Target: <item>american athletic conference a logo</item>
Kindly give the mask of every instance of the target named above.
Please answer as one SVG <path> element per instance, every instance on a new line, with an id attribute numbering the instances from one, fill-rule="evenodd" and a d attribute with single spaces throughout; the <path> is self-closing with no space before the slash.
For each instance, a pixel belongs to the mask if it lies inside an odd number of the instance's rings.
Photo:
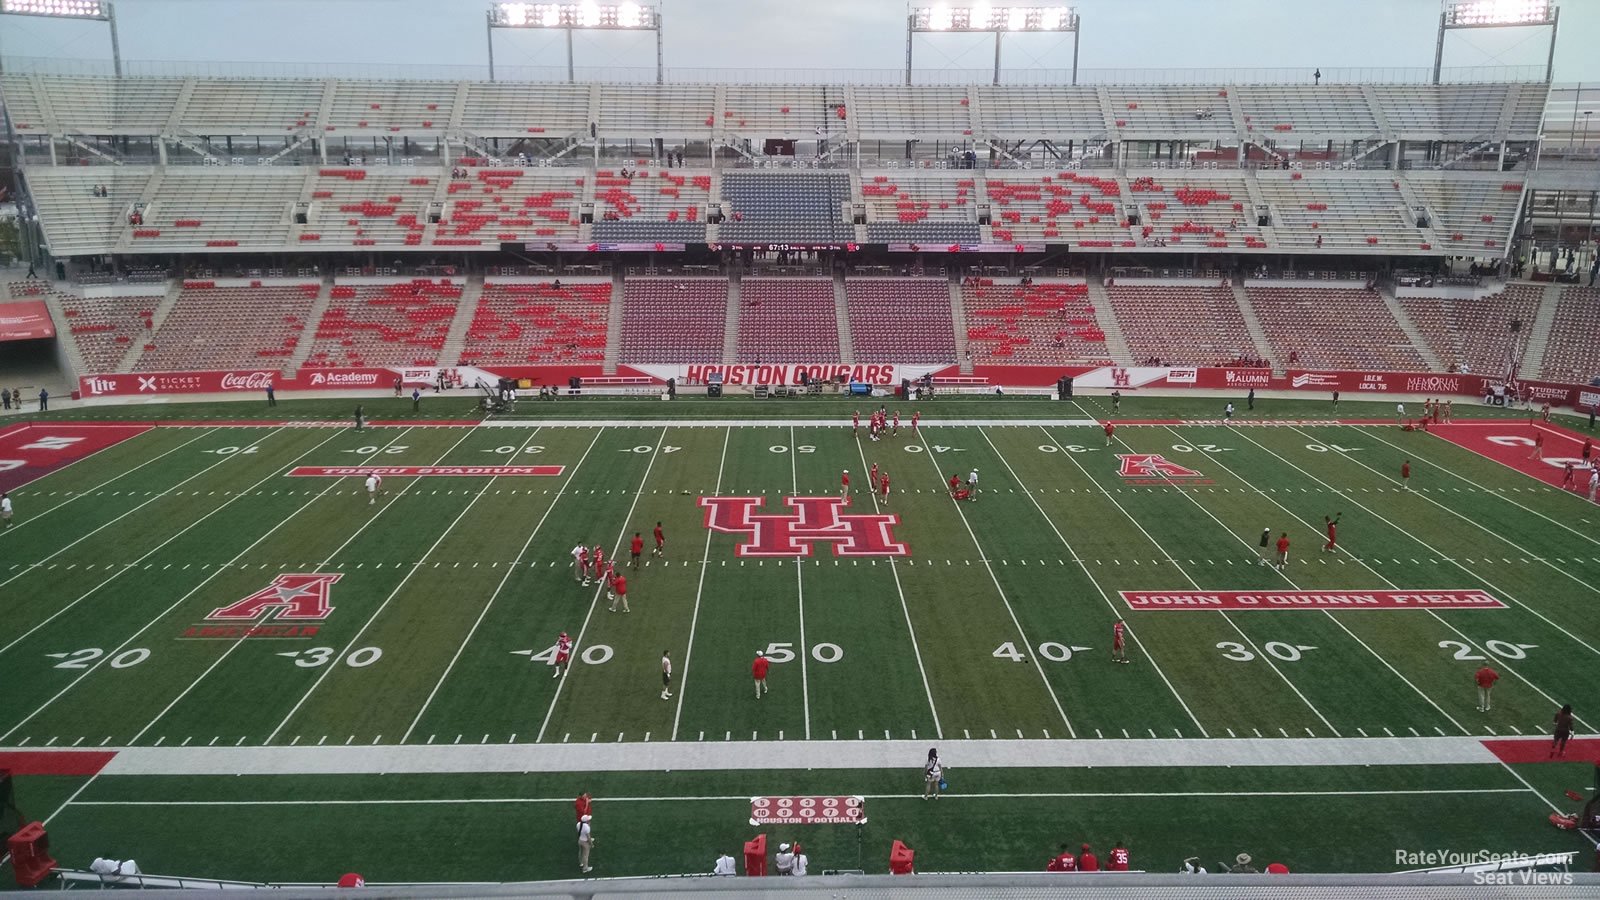
<path id="1" fill-rule="evenodd" d="M 288 573 L 277 575 L 269 585 L 229 605 L 215 609 L 206 616 L 203 624 L 189 627 L 181 637 L 194 639 L 305 638 L 316 636 L 320 628 L 317 624 L 327 619 L 333 611 L 330 601 L 330 587 L 342 578 L 342 574 L 326 573 Z"/>
<path id="2" fill-rule="evenodd" d="M 841 514 L 846 502 L 838 497 L 791 497 L 784 498 L 784 505 L 794 510 L 790 515 L 758 512 L 765 504 L 765 497 L 701 497 L 698 504 L 705 509 L 705 527 L 713 531 L 746 536 L 746 540 L 737 546 L 736 555 L 743 557 L 780 557 L 811 556 L 816 542 L 831 543 L 834 556 L 910 556 L 908 545 L 894 540 L 893 527 L 900 522 L 898 515 L 883 513 L 861 514 Z"/>

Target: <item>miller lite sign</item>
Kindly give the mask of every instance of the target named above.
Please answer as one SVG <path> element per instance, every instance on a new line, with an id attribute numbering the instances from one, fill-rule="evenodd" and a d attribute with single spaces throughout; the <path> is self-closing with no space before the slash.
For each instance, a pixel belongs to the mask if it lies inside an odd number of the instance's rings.
<path id="1" fill-rule="evenodd" d="M 838 497 L 784 497 L 784 504 L 792 511 L 786 514 L 761 512 L 766 497 L 700 497 L 699 504 L 705 511 L 705 527 L 716 532 L 741 535 L 746 539 L 736 547 L 736 555 L 743 557 L 783 557 L 812 556 L 815 544 L 822 543 L 831 545 L 834 556 L 910 556 L 909 546 L 894 539 L 893 527 L 899 523 L 899 516 L 885 513 L 845 514 L 846 501 Z"/>

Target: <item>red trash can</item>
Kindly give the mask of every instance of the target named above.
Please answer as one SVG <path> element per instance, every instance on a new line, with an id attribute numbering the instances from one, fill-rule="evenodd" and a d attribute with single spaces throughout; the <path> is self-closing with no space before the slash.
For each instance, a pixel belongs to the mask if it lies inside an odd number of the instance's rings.
<path id="1" fill-rule="evenodd" d="M 891 873 L 898 875 L 913 874 L 914 851 L 897 839 L 892 842 L 889 864 Z"/>
<path id="2" fill-rule="evenodd" d="M 7 840 L 16 882 L 20 887 L 31 888 L 36 886 L 49 876 L 57 864 L 48 854 L 49 840 L 42 823 L 35 821 L 25 825 Z"/>
<path id="3" fill-rule="evenodd" d="M 753 840 L 746 842 L 744 846 L 745 874 L 749 876 L 761 877 L 766 875 L 766 834 L 759 834 Z"/>

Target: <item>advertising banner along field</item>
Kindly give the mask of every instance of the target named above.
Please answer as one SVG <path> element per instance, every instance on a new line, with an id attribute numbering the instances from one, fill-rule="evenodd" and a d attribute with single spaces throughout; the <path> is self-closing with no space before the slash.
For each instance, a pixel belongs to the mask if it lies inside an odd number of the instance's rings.
<path id="1" fill-rule="evenodd" d="M 0 303 L 0 342 L 49 338 L 54 337 L 56 333 L 46 303 L 39 301 L 22 301 L 18 302 Z"/>

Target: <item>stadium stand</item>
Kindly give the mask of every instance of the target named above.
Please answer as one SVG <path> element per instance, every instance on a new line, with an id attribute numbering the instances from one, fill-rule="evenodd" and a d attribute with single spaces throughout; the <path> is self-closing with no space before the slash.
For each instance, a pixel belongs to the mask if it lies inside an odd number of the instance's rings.
<path id="1" fill-rule="evenodd" d="M 502 82 L 469 82 L 461 117 L 461 127 L 469 132 L 482 135 L 559 138 L 587 132 L 591 86 L 586 84 Z"/>
<path id="2" fill-rule="evenodd" d="M 1040 175 L 1025 172 L 1007 173 L 1003 178 L 991 174 L 984 182 L 985 194 L 991 205 L 992 224 L 988 230 L 996 242 L 1060 241 L 1084 248 L 1130 247 L 1135 245 L 1124 215 L 1123 186 L 1120 177 L 1063 172 Z"/>
<path id="3" fill-rule="evenodd" d="M 1409 213 L 1397 179 L 1388 173 L 1379 174 L 1309 171 L 1261 171 L 1257 175 L 1258 185 L 1272 209 L 1272 219 L 1278 247 L 1288 250 L 1416 250 L 1425 240 Z"/>
<path id="4" fill-rule="evenodd" d="M 928 85 L 856 85 L 854 89 L 854 104 L 850 112 L 863 136 L 875 139 L 900 140 L 945 138 L 958 140 L 973 131 L 967 88 L 960 86 Z"/>
<path id="5" fill-rule="evenodd" d="M 967 340 L 974 364 L 1057 365 L 1068 363 L 1100 363 L 1106 361 L 1105 337 L 1095 322 L 1095 310 L 1088 302 L 1088 285 L 1081 281 L 1037 280 L 1030 286 L 1013 283 L 1001 284 L 990 278 L 968 278 L 961 283 L 962 297 L 968 323 Z"/>
<path id="6" fill-rule="evenodd" d="M 28 128 L 17 127 L 19 131 L 42 133 L 49 128 L 57 132 L 77 132 L 95 135 L 156 135 L 164 130 L 175 109 L 185 83 L 184 79 L 166 78 L 131 79 L 66 76 L 37 77 L 8 75 L 4 82 L 5 97 L 12 116 Z"/>
<path id="7" fill-rule="evenodd" d="M 1136 231 L 1141 246 L 1202 244 L 1208 248 L 1264 248 L 1268 245 L 1249 207 L 1250 195 L 1246 176 L 1239 172 L 1191 170 L 1179 171 L 1128 172 L 1129 200 L 1137 204 L 1141 219 Z"/>
<path id="8" fill-rule="evenodd" d="M 745 277 L 740 284 L 739 334 L 734 361 L 742 363 L 777 362 L 837 362 L 840 358 L 839 332 L 832 278 L 781 278 Z"/>
<path id="9" fill-rule="evenodd" d="M 699 363 L 723 361 L 729 286 L 725 278 L 646 278 L 629 278 L 624 282 L 622 327 L 619 360 L 624 363 Z"/>
<path id="10" fill-rule="evenodd" d="M 724 217 L 718 233 L 724 241 L 784 241 L 841 242 L 854 240 L 854 228 L 844 223 L 843 206 L 850 198 L 850 178 L 846 172 L 762 172 L 728 171 L 723 175 L 721 189 Z"/>
<path id="11" fill-rule="evenodd" d="M 1112 85 L 1105 88 L 1117 133 L 1125 139 L 1206 140 L 1234 137 L 1239 131 L 1227 99 L 1229 91 L 1219 86 L 1160 85 Z"/>
<path id="12" fill-rule="evenodd" d="M 867 210 L 867 238 L 872 242 L 976 243 L 982 239 L 976 216 L 978 190 L 974 173 L 957 171 L 912 171 L 887 173 L 862 173 L 861 191 Z"/>
<path id="13" fill-rule="evenodd" d="M 756 134 L 779 139 L 825 139 L 848 131 L 847 120 L 839 118 L 837 110 L 846 104 L 845 88 L 835 85 L 730 84 L 726 86 L 724 121 L 729 129 L 737 133 Z"/>
<path id="14" fill-rule="evenodd" d="M 500 242 L 527 242 L 574 241 L 582 239 L 583 231 L 579 209 L 585 191 L 591 184 L 590 176 L 580 170 L 495 167 L 487 168 L 460 168 L 466 177 L 451 179 L 446 189 L 447 204 L 430 246 L 441 247 L 497 247 Z"/>
<path id="15" fill-rule="evenodd" d="M 595 363 L 604 361 L 612 296 L 611 279 L 568 279 L 557 282 L 514 279 L 487 279 L 467 332 L 465 346 L 458 361 L 463 365 L 543 363 Z"/>
<path id="16" fill-rule="evenodd" d="M 594 201 L 595 217 L 591 233 L 595 241 L 647 242 L 664 241 L 702 243 L 706 238 L 705 222 L 714 178 L 710 171 L 667 169 L 652 170 L 642 167 L 624 176 L 618 171 L 604 169 L 596 172 Z"/>
<path id="17" fill-rule="evenodd" d="M 428 175 L 401 169 L 333 168 L 320 168 L 311 181 L 311 200 L 307 226 L 300 236 L 303 241 L 312 234 L 322 243 L 357 246 L 403 246 L 420 244 L 427 219 L 427 207 L 437 191 L 438 169 L 427 170 Z"/>
<path id="18" fill-rule="evenodd" d="M 598 86 L 598 134 L 623 138 L 658 138 L 681 142 L 687 135 L 703 135 L 717 126 L 715 87 L 707 84 L 640 85 L 603 83 Z M 725 123 L 733 118 L 724 110 Z"/>
<path id="19" fill-rule="evenodd" d="M 1507 325 L 1513 319 L 1532 324 L 1543 294 L 1543 286 L 1535 284 L 1512 282 L 1496 293 L 1473 298 L 1402 297 L 1399 302 L 1406 314 L 1417 326 L 1425 340 L 1443 365 L 1454 370 L 1497 376 L 1515 371 L 1515 340 Z"/>
<path id="20" fill-rule="evenodd" d="M 127 249 L 132 252 L 205 252 L 218 250 L 283 249 L 289 242 L 293 206 L 302 193 L 306 176 L 305 171 L 267 167 L 222 168 L 168 167 L 164 171 L 155 197 L 142 212 L 143 224 L 126 226 Z M 301 232 L 302 241 L 315 231 Z"/>
<path id="21" fill-rule="evenodd" d="M 846 285 L 849 330 L 855 359 L 915 362 L 956 362 L 956 352 L 948 281 L 941 278 L 847 278 Z"/>
<path id="22" fill-rule="evenodd" d="M 1244 118 L 1245 131 L 1262 138 L 1282 139 L 1289 137 L 1315 136 L 1330 139 L 1366 139 L 1381 133 L 1381 128 L 1361 85 L 1287 85 L 1242 85 L 1228 89 L 1237 99 Z"/>
<path id="23" fill-rule="evenodd" d="M 280 368 L 293 354 L 322 286 L 316 283 L 255 283 L 245 287 L 221 286 L 210 280 L 186 280 L 173 308 L 146 345 L 135 371 L 210 370 L 264 367 Z"/>
<path id="24" fill-rule="evenodd" d="M 1561 293 L 1545 352 L 1542 369 L 1543 377 L 1585 384 L 1600 376 L 1600 342 L 1595 339 L 1600 333 L 1600 289 L 1585 287 L 1568 287 Z"/>
<path id="25" fill-rule="evenodd" d="M 1253 355 L 1253 344 L 1231 286 L 1212 283 L 1183 286 L 1128 283 L 1119 281 L 1107 287 L 1111 307 L 1135 361 L 1142 363 L 1155 359 L 1163 364 L 1209 366 L 1224 365 Z"/>
<path id="26" fill-rule="evenodd" d="M 34 167 L 26 170 L 27 184 L 36 204 L 45 214 L 41 216 L 45 242 L 52 254 L 62 257 L 105 253 L 126 230 L 130 211 L 145 189 L 151 177 L 151 170 L 143 167 L 100 167 L 80 168 Z M 107 197 L 95 197 L 95 187 L 105 186 Z"/>
<path id="27" fill-rule="evenodd" d="M 457 96 L 457 83 L 407 80 L 381 81 L 338 80 L 332 83 L 333 97 L 323 129 L 331 134 L 377 134 L 400 133 L 410 135 L 443 134 L 451 120 Z"/>
<path id="28" fill-rule="evenodd" d="M 1420 371 L 1428 368 L 1376 290 L 1251 286 L 1246 288 L 1250 302 L 1279 361 L 1291 366 L 1315 369 L 1365 369 L 1399 371 Z"/>
<path id="29" fill-rule="evenodd" d="M 1095 87 L 1017 85 L 977 86 L 975 96 L 980 106 L 980 115 L 986 134 L 1006 136 L 1045 135 L 1078 140 L 1104 140 L 1108 132 L 1108 122 Z"/>
<path id="30" fill-rule="evenodd" d="M 285 79 L 197 79 L 183 107 L 182 125 L 185 129 L 200 135 L 271 134 L 277 132 L 299 132 L 311 129 L 320 110 L 327 85 L 322 81 Z"/>
<path id="31" fill-rule="evenodd" d="M 308 367 L 436 366 L 462 293 L 462 285 L 447 279 L 418 278 L 389 284 L 337 284 L 331 289 L 329 306 L 316 326 L 312 350 L 304 365 Z"/>
<path id="32" fill-rule="evenodd" d="M 1433 228 L 1444 250 L 1469 256 L 1496 257 L 1502 254 L 1509 241 L 1522 195 L 1522 180 L 1499 173 L 1455 173 L 1448 175 L 1441 172 L 1414 171 L 1407 174 L 1406 181 L 1434 214 Z"/>

